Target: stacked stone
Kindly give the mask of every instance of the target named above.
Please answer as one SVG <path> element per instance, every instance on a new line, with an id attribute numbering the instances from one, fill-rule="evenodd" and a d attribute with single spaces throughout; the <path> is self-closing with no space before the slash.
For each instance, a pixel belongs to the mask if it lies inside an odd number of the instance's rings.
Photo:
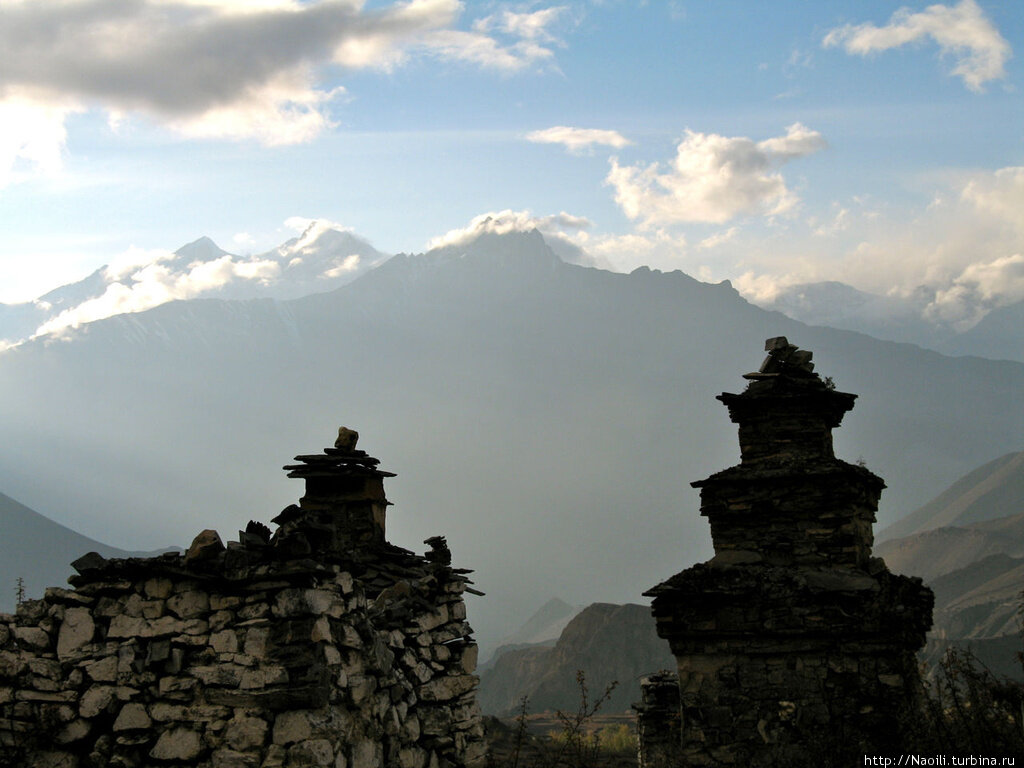
<path id="1" fill-rule="evenodd" d="M 781 337 L 767 341 L 769 356 L 741 395 L 720 395 L 740 433 L 742 463 L 692 485 L 701 489 L 701 512 L 709 521 L 716 555 L 648 591 L 659 634 L 667 639 L 677 660 L 681 722 L 678 758 L 688 765 L 771 765 L 816 764 L 839 755 L 881 754 L 901 743 L 901 733 L 919 700 L 920 684 L 915 656 L 931 623 L 932 594 L 919 580 L 891 574 L 880 559 L 871 557 L 872 526 L 883 481 L 866 469 L 834 458 L 831 431 L 852 407 L 856 395 L 838 392 L 814 373 L 810 355 Z M 672 724 L 657 725 L 658 709 L 647 715 L 649 732 L 665 730 Z"/>
<path id="2" fill-rule="evenodd" d="M 677 764 L 680 736 L 680 694 L 677 675 L 663 669 L 654 674 L 641 678 L 642 701 L 633 705 L 637 713 L 637 731 L 639 746 L 639 763 L 646 768 L 674 768 Z"/>
<path id="3" fill-rule="evenodd" d="M 386 543 L 383 537 L 383 493 L 375 460 L 350 450 L 352 463 L 330 448 L 338 485 L 349 489 L 327 507 L 311 502 L 308 517 L 287 509 L 277 533 L 253 523 L 225 548 L 214 531 L 203 531 L 188 552 L 149 559 L 105 560 L 94 553 L 75 562 L 74 590 L 50 588 L 42 600 L 22 602 L 16 616 L 0 615 L 0 763 L 55 768 L 98 766 L 198 766 L 202 768 L 290 768 L 299 766 L 437 768 L 480 765 L 484 758 L 483 728 L 475 699 L 477 649 L 467 622 L 463 592 L 472 591 L 466 570 L 451 568 L 443 538 L 434 536 L 424 557 Z M 299 456 L 304 465 L 324 469 L 328 461 Z M 365 537 L 379 523 L 379 536 Z"/>

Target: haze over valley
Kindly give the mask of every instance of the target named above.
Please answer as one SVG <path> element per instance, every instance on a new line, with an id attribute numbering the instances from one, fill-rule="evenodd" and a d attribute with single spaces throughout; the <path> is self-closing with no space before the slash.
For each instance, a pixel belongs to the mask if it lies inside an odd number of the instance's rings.
<path id="1" fill-rule="evenodd" d="M 497 642 L 551 595 L 582 605 L 594 601 L 635 602 L 641 592 L 681 565 L 708 557 L 711 542 L 689 483 L 737 462 L 735 428 L 714 395 L 743 388 L 741 374 L 758 366 L 764 337 L 784 334 L 814 352 L 818 370 L 860 399 L 835 438 L 839 456 L 864 461 L 888 481 L 879 517 L 883 526 L 922 504 L 985 457 L 1016 450 L 1023 425 L 1017 398 L 1024 385 L 1024 363 L 957 357 L 796 321 L 749 304 L 728 283 L 705 284 L 683 274 L 640 269 L 626 275 L 563 262 L 538 232 L 485 232 L 424 254 L 394 256 L 335 290 L 289 299 L 189 298 L 32 338 L 0 354 L 0 393 L 7 404 L 0 427 L 17 450 L 3 454 L 0 485 L 10 497 L 85 535 L 128 550 L 187 545 L 202 528 L 217 528 L 226 539 L 251 518 L 266 522 L 301 492 L 279 469 L 295 455 L 323 448 L 341 423 L 361 430 L 361 445 L 398 476 L 388 482 L 390 539 L 414 551 L 428 535 L 444 534 L 487 598 L 473 601 L 474 621 L 486 642 Z M 198 241 L 178 253 L 223 258 L 210 241 Z"/>

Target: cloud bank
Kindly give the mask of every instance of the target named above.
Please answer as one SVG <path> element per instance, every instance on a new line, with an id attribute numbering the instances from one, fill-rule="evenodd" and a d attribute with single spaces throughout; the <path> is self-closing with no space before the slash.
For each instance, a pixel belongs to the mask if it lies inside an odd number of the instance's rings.
<path id="1" fill-rule="evenodd" d="M 115 123 L 136 114 L 190 138 L 253 139 L 269 146 L 307 142 L 333 126 L 329 106 L 347 91 L 330 80 L 347 70 L 372 68 L 390 70 L 414 55 L 462 62 L 509 73 L 551 60 L 557 39 L 550 30 L 565 9 L 556 7 L 520 14 L 510 13 L 481 20 L 472 31 L 454 29 L 464 5 L 456 0 L 411 0 L 366 10 L 360 0 L 52 0 L 43 2 L 0 0 L 0 182 L 8 181 L 13 167 L 43 170 L 55 168 L 65 145 L 64 119 L 73 112 L 99 108 Z"/>
<path id="2" fill-rule="evenodd" d="M 1011 46 L 987 17 L 974 0 L 962 0 L 956 6 L 935 4 L 916 14 L 905 8 L 894 13 L 887 25 L 880 27 L 870 23 L 847 25 L 831 30 L 823 39 L 823 47 L 840 46 L 849 53 L 863 56 L 904 46 L 910 43 L 931 40 L 939 46 L 942 55 L 951 57 L 955 63 L 950 74 L 960 77 L 969 89 L 980 93 L 987 82 L 1005 77 L 1005 63 L 1011 55 Z"/>
<path id="3" fill-rule="evenodd" d="M 244 260 L 226 253 L 216 259 L 192 262 L 179 269 L 173 262 L 176 254 L 163 251 L 144 251 L 133 249 L 116 259 L 104 271 L 104 276 L 111 281 L 100 296 L 84 301 L 61 312 L 41 325 L 33 336 L 61 335 L 84 324 L 120 314 L 141 312 L 173 300 L 188 299 L 216 290 L 236 280 L 270 281 L 280 273 L 280 264 L 271 260 Z"/>

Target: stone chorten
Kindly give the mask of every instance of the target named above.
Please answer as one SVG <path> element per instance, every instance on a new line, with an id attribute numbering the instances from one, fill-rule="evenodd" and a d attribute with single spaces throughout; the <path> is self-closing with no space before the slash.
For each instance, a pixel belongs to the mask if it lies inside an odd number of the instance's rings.
<path id="1" fill-rule="evenodd" d="M 813 372 L 812 354 L 779 337 L 766 341 L 767 358 L 758 372 L 744 375 L 750 382 L 744 393 L 718 395 L 739 427 L 741 463 L 694 484 L 701 492 L 701 514 L 709 519 L 716 556 L 678 574 L 648 591 L 659 635 L 667 639 L 677 660 L 678 680 L 661 675 L 646 684 L 640 711 L 641 759 L 646 766 L 668 765 L 681 759 L 685 765 L 821 765 L 821 758 L 884 752 L 883 746 L 899 746 L 901 725 L 919 701 L 920 683 L 915 655 L 931 625 L 932 593 L 919 579 L 891 574 L 881 559 L 871 557 L 872 528 L 883 481 L 865 468 L 834 458 L 831 432 L 853 406 L 856 395 L 840 392 Z"/>
<path id="2" fill-rule="evenodd" d="M 477 768 L 486 762 L 483 727 L 475 695 L 477 650 L 462 594 L 472 591 L 467 570 L 453 567 L 444 536 L 431 537 L 421 556 L 386 542 L 384 478 L 392 475 L 377 468 L 378 460 L 355 448 L 357 433 L 342 427 L 336 445 L 320 454 L 299 456 L 286 470 L 307 482 L 304 497 L 275 518 L 277 532 L 254 520 L 226 547 L 215 530 L 202 531 L 185 554 L 174 552 L 151 558 L 106 559 L 93 552 L 75 561 L 71 590 L 51 587 L 42 599 L 21 602 L 15 615 L 0 614 L 0 764 L 39 768 L 83 768 L 93 766 L 188 768 L 300 768 L 319 766 L 354 768 Z"/>

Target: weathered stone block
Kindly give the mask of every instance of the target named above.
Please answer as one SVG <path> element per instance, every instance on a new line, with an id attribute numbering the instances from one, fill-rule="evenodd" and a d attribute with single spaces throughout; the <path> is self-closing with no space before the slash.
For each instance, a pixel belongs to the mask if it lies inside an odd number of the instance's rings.
<path id="1" fill-rule="evenodd" d="M 194 619 L 209 612 L 209 595 L 205 592 L 193 590 L 174 595 L 166 600 L 166 609 L 181 619 Z"/>
<path id="2" fill-rule="evenodd" d="M 295 711 L 293 712 L 283 712 L 278 714 L 274 721 L 273 732 L 273 744 L 287 745 L 308 739 L 312 736 L 314 729 L 309 713 L 304 711 Z"/>
<path id="3" fill-rule="evenodd" d="M 79 701 L 79 713 L 82 718 L 93 718 L 106 709 L 115 700 L 116 688 L 112 686 L 98 685 L 94 685 L 87 689 Z"/>
<path id="4" fill-rule="evenodd" d="M 188 728 L 175 728 L 161 733 L 153 749 L 149 752 L 149 756 L 155 760 L 188 762 L 196 759 L 200 755 L 201 743 L 199 734 Z"/>
<path id="5" fill-rule="evenodd" d="M 57 654 L 62 660 L 92 641 L 95 630 L 95 623 L 88 608 L 82 607 L 72 607 L 65 610 L 57 641 Z"/>
<path id="6" fill-rule="evenodd" d="M 334 752 L 330 742 L 325 739 L 312 739 L 291 746 L 288 750 L 287 765 L 306 768 L 327 768 L 334 764 Z"/>
<path id="7" fill-rule="evenodd" d="M 14 630 L 14 635 L 15 639 L 21 647 L 32 650 L 46 650 L 50 645 L 51 639 L 48 633 L 39 627 L 31 626 L 17 626 Z"/>
<path id="8" fill-rule="evenodd" d="M 152 722 L 144 705 L 140 703 L 135 703 L 129 702 L 122 707 L 113 725 L 113 731 L 116 733 L 125 731 L 149 729 L 152 725 Z"/>

